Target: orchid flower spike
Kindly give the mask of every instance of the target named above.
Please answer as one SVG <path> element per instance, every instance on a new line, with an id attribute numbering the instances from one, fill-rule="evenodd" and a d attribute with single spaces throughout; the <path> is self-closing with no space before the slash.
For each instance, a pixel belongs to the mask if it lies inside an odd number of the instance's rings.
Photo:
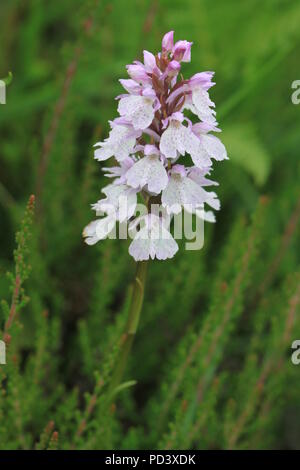
<path id="1" fill-rule="evenodd" d="M 96 144 L 95 159 L 102 162 L 114 156 L 116 164 L 102 169 L 111 182 L 101 190 L 105 196 L 92 206 L 98 218 L 89 224 L 84 230 L 83 235 L 87 244 L 91 245 L 110 236 L 115 229 L 117 223 L 127 223 L 129 227 L 139 228 L 129 247 L 129 253 L 137 262 L 151 258 L 164 259 L 173 257 L 178 250 L 178 245 L 169 231 L 171 220 L 174 216 L 189 207 L 189 212 L 206 221 L 215 222 L 215 215 L 211 210 L 204 211 L 205 204 L 217 211 L 220 207 L 220 202 L 215 192 L 208 192 L 206 187 L 219 185 L 209 178 L 214 160 L 220 161 L 228 159 L 225 147 L 213 133 L 220 132 L 216 118 L 215 105 L 209 95 L 209 90 L 214 84 L 213 79 L 214 73 L 209 71 L 197 73 L 189 79 L 184 79 L 181 72 L 181 65 L 191 61 L 191 42 L 180 40 L 174 43 L 174 32 L 170 31 L 162 38 L 162 51 L 155 55 L 147 51 L 143 51 L 143 62 L 136 61 L 126 67 L 129 78 L 119 80 L 126 93 L 117 96 L 119 117 L 110 122 L 111 131 L 105 140 Z M 139 196 L 145 203 L 146 213 L 137 217 L 136 212 Z M 159 203 L 162 209 L 159 215 L 152 213 L 152 203 Z M 194 115 L 193 122 L 184 114 L 186 110 Z"/>

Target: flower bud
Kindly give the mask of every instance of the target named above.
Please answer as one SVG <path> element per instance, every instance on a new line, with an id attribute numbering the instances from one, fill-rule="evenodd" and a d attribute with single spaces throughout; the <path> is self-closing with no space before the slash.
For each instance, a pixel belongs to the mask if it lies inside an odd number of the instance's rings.
<path id="1" fill-rule="evenodd" d="M 190 62 L 191 60 L 191 50 L 192 42 L 189 42 L 185 40 L 181 40 L 177 42 L 176 42 L 175 46 L 174 46 L 172 51 L 173 53 L 173 58 L 178 61 L 186 62 Z"/>
<path id="2" fill-rule="evenodd" d="M 172 51 L 174 43 L 173 36 L 174 38 L 174 31 L 169 31 L 171 32 L 166 33 L 163 38 L 162 41 L 162 51 L 164 52 L 168 52 Z"/>

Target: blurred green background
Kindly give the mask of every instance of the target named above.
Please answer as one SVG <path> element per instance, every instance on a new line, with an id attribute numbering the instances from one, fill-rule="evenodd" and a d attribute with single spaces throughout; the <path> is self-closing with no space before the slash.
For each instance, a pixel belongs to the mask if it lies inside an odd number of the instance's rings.
<path id="1" fill-rule="evenodd" d="M 86 1 L 0 0 L 0 79 L 13 72 L 13 81 L 7 88 L 7 105 L 0 105 L 0 297 L 10 305 L 12 281 L 4 273 L 14 270 L 13 251 L 24 208 L 31 193 L 36 195 L 36 210 L 28 259 L 32 273 L 24 285 L 30 301 L 19 310 L 11 335 L 7 366 L 2 366 L 2 395 L 0 399 L 0 448 L 58 447 L 63 448 L 300 448 L 299 368 L 290 364 L 291 342 L 299 337 L 299 241 L 300 197 L 299 189 L 300 107 L 291 103 L 292 81 L 300 79 L 299 60 L 300 34 L 300 5 L 298 0 L 235 1 L 179 0 Z M 127 376 L 139 383 L 124 390 L 114 408 L 106 408 L 105 393 L 116 347 L 126 318 L 126 294 L 135 269 L 125 241 L 105 241 L 93 248 L 84 245 L 81 238 L 82 228 L 94 217 L 89 205 L 99 199 L 104 180 L 99 165 L 93 159 L 92 144 L 108 136 L 108 120 L 117 116 L 115 97 L 122 91 L 118 79 L 126 77 L 125 65 L 142 57 L 142 50 L 160 51 L 162 34 L 174 29 L 176 39 L 193 40 L 192 61 L 182 69 L 185 77 L 204 70 L 214 70 L 216 85 L 211 92 L 230 161 L 216 165 L 213 178 L 221 183 L 217 191 L 223 205 L 214 226 L 206 226 L 204 249 L 198 253 L 182 251 L 171 261 L 151 263 L 141 326 L 132 353 Z M 105 381 L 101 386 L 94 388 L 96 370 Z M 94 396 L 96 405 L 89 409 L 87 392 Z M 4 329 L 7 309 L 3 308 L 0 328 Z M 50 432 L 40 436 L 50 422 Z M 84 419 L 88 424 L 78 431 Z"/>

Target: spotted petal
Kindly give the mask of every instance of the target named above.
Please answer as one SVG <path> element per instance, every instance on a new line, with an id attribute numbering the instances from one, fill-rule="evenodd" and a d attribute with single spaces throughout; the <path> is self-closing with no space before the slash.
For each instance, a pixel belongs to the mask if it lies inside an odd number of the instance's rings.
<path id="1" fill-rule="evenodd" d="M 150 155 L 142 158 L 131 167 L 128 171 L 126 176 L 128 185 L 134 188 L 142 188 L 147 185 L 149 192 L 158 194 L 167 186 L 168 182 L 168 178 L 167 173 L 162 163 L 157 155 Z"/>
<path id="2" fill-rule="evenodd" d="M 211 170 L 211 167 L 197 168 L 199 167 L 193 166 L 189 171 L 189 177 L 199 185 L 203 187 L 204 186 L 212 186 L 210 185 L 218 186 L 219 183 L 214 181 L 207 178 L 207 175 L 209 175 Z"/>
<path id="3" fill-rule="evenodd" d="M 124 184 L 117 185 L 111 184 L 102 189 L 102 191 L 107 197 L 102 199 L 92 206 L 94 210 L 96 210 L 97 215 L 101 215 L 103 213 L 114 214 L 115 218 L 121 222 L 128 219 L 133 216 L 136 208 L 137 200 L 136 190 Z"/>
<path id="4" fill-rule="evenodd" d="M 192 92 L 192 102 L 193 106 L 191 109 L 202 121 L 207 122 L 214 122 L 215 120 L 216 112 L 210 107 L 214 107 L 214 103 L 210 100 L 208 92 L 200 86 L 194 88 Z"/>
<path id="5" fill-rule="evenodd" d="M 172 119 L 167 129 L 163 133 L 161 137 L 160 144 L 160 149 L 163 154 L 167 158 L 176 159 L 178 155 L 177 152 L 183 155 L 185 152 L 185 148 L 184 143 L 186 139 L 186 132 L 187 128 L 178 121 Z"/>
<path id="6" fill-rule="evenodd" d="M 178 250 L 178 246 L 171 234 L 165 227 L 158 217 L 151 214 L 145 217 L 146 224 L 136 235 L 129 247 L 129 254 L 137 261 L 141 261 L 156 258 L 160 260 L 164 260 L 168 258 L 172 258 Z"/>
<path id="7" fill-rule="evenodd" d="M 183 177 L 180 175 L 175 173 L 171 175 L 167 188 L 162 192 L 162 203 L 163 207 L 166 207 L 168 213 L 179 214 L 183 206 L 184 206 L 186 210 L 192 211 L 199 206 L 205 202 L 207 195 L 206 191 L 191 179 L 188 177 Z"/>
<path id="8" fill-rule="evenodd" d="M 113 156 L 119 161 L 122 161 L 129 156 L 132 152 L 136 142 L 137 133 L 136 135 L 133 130 L 125 126 L 117 125 L 110 131 L 109 137 L 103 142 L 99 142 L 94 146 L 100 146 L 100 148 L 97 148 L 94 155 L 96 160 L 100 161 L 104 161 Z"/>
<path id="9" fill-rule="evenodd" d="M 218 161 L 220 161 L 228 158 L 225 146 L 223 144 L 218 138 L 212 135 L 206 134 L 205 134 L 200 137 L 200 139 L 202 146 L 207 154 L 208 155 Z"/>
<path id="10" fill-rule="evenodd" d="M 132 124 L 135 129 L 144 129 L 150 126 L 154 118 L 155 112 L 153 106 L 154 99 L 150 97 L 130 95 L 121 98 L 119 103 L 118 110 L 121 116 L 124 116 L 131 120 Z"/>

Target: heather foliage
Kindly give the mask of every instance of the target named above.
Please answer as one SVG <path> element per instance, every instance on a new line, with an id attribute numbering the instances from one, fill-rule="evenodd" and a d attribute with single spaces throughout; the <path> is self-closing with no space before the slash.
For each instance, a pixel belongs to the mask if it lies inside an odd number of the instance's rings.
<path id="1" fill-rule="evenodd" d="M 0 78 L 13 71 L 13 81 L 7 86 L 6 105 L 0 105 L 0 226 L 0 339 L 6 342 L 6 365 L 0 365 L 0 449 L 156 449 L 196 448 L 202 449 L 299 448 L 300 436 L 299 380 L 300 366 L 291 364 L 291 343 L 300 337 L 300 270 L 299 119 L 300 107 L 291 103 L 291 83 L 299 77 L 298 57 L 300 9 L 298 0 L 262 2 L 207 1 L 87 1 L 74 10 L 74 0 L 56 2 L 4 0 L 0 4 L 1 24 Z M 217 193 L 223 205 L 215 224 L 205 224 L 205 247 L 199 251 L 185 251 L 183 243 L 173 260 L 149 262 L 144 307 L 125 377 L 111 398 L 110 385 L 128 309 L 134 262 L 128 254 L 129 240 L 107 240 L 89 248 L 82 242 L 81 231 L 90 221 L 90 204 L 98 200 L 106 179 L 93 158 L 93 144 L 109 135 L 108 120 L 117 116 L 114 97 L 123 92 L 117 78 L 125 76 L 125 64 L 142 59 L 141 50 L 158 51 L 164 32 L 174 30 L 177 39 L 186 38 L 194 43 L 191 62 L 187 64 L 189 77 L 201 70 L 214 70 L 217 85 L 209 92 L 218 109 L 217 116 L 230 160 L 215 167 L 214 178 L 221 183 Z"/>

